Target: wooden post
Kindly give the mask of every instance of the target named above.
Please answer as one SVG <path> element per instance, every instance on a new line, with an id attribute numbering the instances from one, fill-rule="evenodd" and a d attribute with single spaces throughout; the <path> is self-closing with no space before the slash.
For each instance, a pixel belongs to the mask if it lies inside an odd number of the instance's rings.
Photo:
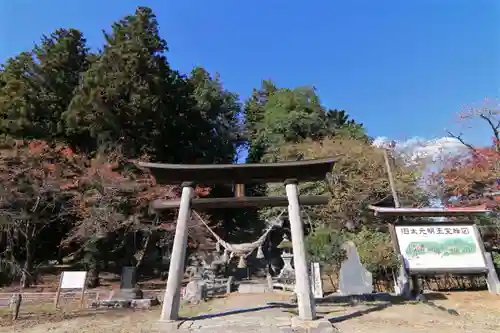
<path id="1" fill-rule="evenodd" d="M 395 208 L 400 208 L 400 203 L 399 199 L 395 185 L 394 178 L 393 176 L 389 158 L 387 149 L 384 149 L 384 158 L 385 162 L 386 170 L 388 177 L 390 187 L 394 202 L 395 206 Z"/>
<path id="2" fill-rule="evenodd" d="M 84 300 L 86 288 L 86 285 L 84 285 L 81 291 L 80 298 L 80 308 L 84 308 Z"/>
<path id="3" fill-rule="evenodd" d="M 232 287 L 233 279 L 234 277 L 233 276 L 229 276 L 229 277 L 226 283 L 226 294 L 230 294 L 232 290 L 231 291 Z"/>
<path id="4" fill-rule="evenodd" d="M 235 184 L 235 197 L 240 198 L 244 197 L 245 195 L 245 185 L 243 184 Z"/>
<path id="5" fill-rule="evenodd" d="M 61 285 L 63 277 L 64 272 L 62 272 L 60 276 L 58 285 L 54 302 L 54 305 L 56 309 L 58 308 L 60 295 L 61 291 Z"/>
<path id="6" fill-rule="evenodd" d="M 406 265 L 402 256 L 400 252 L 396 233 L 395 228 L 393 223 L 388 223 L 388 227 L 395 252 L 398 257 L 398 259 L 402 261 L 398 274 L 397 282 L 402 282 L 402 290 L 400 290 L 401 294 L 406 297 L 410 297 L 410 287 L 407 280 L 410 279 L 412 280 L 413 288 L 414 291 L 420 293 L 418 283 L 418 276 L 409 276 L 409 269 Z M 400 204 L 399 197 L 397 192 L 390 162 L 388 150 L 384 148 L 384 157 L 385 165 L 390 187 L 394 203 L 395 208 L 400 208 Z"/>
<path id="7" fill-rule="evenodd" d="M 22 301 L 22 295 L 21 293 L 17 293 L 13 295 L 10 300 L 10 307 L 12 312 L 12 316 L 13 320 L 17 320 L 19 315 L 20 308 Z"/>

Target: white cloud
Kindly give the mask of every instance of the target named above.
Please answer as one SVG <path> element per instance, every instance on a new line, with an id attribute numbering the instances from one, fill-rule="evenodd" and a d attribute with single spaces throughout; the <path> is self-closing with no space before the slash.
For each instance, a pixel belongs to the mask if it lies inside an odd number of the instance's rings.
<path id="1" fill-rule="evenodd" d="M 393 141 L 386 137 L 377 137 L 373 143 L 375 146 L 382 147 L 386 146 L 387 147 L 393 144 L 395 152 L 404 156 L 410 161 L 414 161 L 417 159 L 425 158 L 429 163 L 443 161 L 448 156 L 461 154 L 467 151 L 466 147 L 456 139 L 451 137 L 443 137 L 431 139 L 426 139 L 417 137 L 402 141 Z"/>
<path id="2" fill-rule="evenodd" d="M 394 152 L 405 159 L 410 165 L 417 161 L 426 163 L 425 170 L 421 182 L 421 186 L 430 190 L 427 185 L 432 178 L 430 178 L 432 171 L 436 171 L 443 167 L 449 157 L 460 155 L 467 152 L 468 148 L 466 147 L 456 139 L 451 137 L 443 137 L 431 139 L 426 139 L 417 137 L 402 141 L 393 141 L 386 137 L 377 137 L 372 144 L 378 147 L 394 147 Z M 443 204 L 438 200 L 432 203 L 432 206 L 440 207 Z"/>

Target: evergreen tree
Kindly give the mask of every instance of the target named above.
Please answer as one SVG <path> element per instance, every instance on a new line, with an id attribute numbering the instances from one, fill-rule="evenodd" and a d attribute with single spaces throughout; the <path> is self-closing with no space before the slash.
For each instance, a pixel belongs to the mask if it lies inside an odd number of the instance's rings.
<path id="1" fill-rule="evenodd" d="M 178 144 L 174 145 L 176 133 L 175 129 L 186 124 L 185 118 L 191 107 L 188 102 L 189 90 L 183 77 L 175 71 L 171 69 L 164 55 L 167 50 L 166 41 L 159 36 L 157 20 L 151 9 L 139 6 L 134 15 L 125 18 L 113 24 L 111 33 L 105 33 L 106 44 L 100 57 L 83 76 L 83 81 L 72 100 L 68 109 L 63 115 L 65 122 L 67 134 L 82 137 L 78 145 L 88 151 L 94 150 L 102 144 L 122 145 L 125 156 L 138 156 L 145 153 L 157 159 L 174 160 L 179 156 Z"/>
<path id="2" fill-rule="evenodd" d="M 188 81 L 192 86 L 193 91 L 192 96 L 196 102 L 196 108 L 202 118 L 199 129 L 199 136 L 203 138 L 198 144 L 199 149 L 207 154 L 212 153 L 216 156 L 206 156 L 205 163 L 210 163 L 214 162 L 223 163 L 232 163 L 235 159 L 237 148 L 242 144 L 241 129 L 241 123 L 238 118 L 241 112 L 241 105 L 236 94 L 224 89 L 218 75 L 212 78 L 208 72 L 201 67 L 197 67 L 191 72 Z"/>
<path id="3" fill-rule="evenodd" d="M 48 36 L 43 36 L 41 43 L 29 52 L 25 52 L 8 60 L 2 71 L 3 83 L 0 92 L 0 129 L 2 133 L 17 138 L 64 139 L 64 132 L 61 126 L 61 115 L 66 109 L 73 96 L 73 92 L 79 83 L 81 74 L 87 69 L 88 61 L 88 52 L 85 40 L 80 31 L 73 29 L 59 29 Z"/>

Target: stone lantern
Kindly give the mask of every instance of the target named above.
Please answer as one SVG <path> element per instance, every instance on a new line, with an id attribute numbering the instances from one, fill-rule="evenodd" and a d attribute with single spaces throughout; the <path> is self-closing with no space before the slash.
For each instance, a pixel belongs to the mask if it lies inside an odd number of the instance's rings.
<path id="1" fill-rule="evenodd" d="M 292 263 L 293 256 L 292 249 L 292 242 L 288 238 L 285 233 L 283 239 L 277 247 L 282 250 L 281 258 L 283 259 L 284 265 L 280 272 L 278 276 L 278 280 L 283 280 L 287 282 L 285 283 L 290 283 L 295 280 L 295 272 Z"/>

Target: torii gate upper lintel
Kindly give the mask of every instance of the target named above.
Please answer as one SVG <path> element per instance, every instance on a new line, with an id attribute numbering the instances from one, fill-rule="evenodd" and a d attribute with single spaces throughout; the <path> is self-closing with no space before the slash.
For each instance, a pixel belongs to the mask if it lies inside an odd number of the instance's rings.
<path id="1" fill-rule="evenodd" d="M 328 196 L 303 196 L 299 197 L 297 187 L 298 181 L 317 181 L 324 180 L 327 173 L 331 171 L 336 159 L 332 158 L 289 162 L 254 164 L 234 164 L 190 165 L 151 163 L 139 163 L 139 167 L 148 168 L 159 184 L 181 184 L 182 188 L 181 199 L 168 201 L 162 200 L 152 202 L 151 207 L 155 210 L 179 208 L 176 229 L 162 311 L 160 321 L 177 320 L 180 304 L 180 292 L 183 275 L 188 236 L 187 228 L 192 208 L 240 207 L 288 206 L 294 257 L 295 276 L 300 277 L 296 282 L 296 290 L 299 314 L 299 318 L 303 320 L 312 320 L 316 318 L 315 305 L 308 276 L 308 267 L 303 227 L 300 214 L 300 204 L 307 205 L 325 205 L 328 201 Z M 206 198 L 194 199 L 194 183 L 231 184 L 236 185 L 234 198 Z M 286 197 L 244 197 L 244 184 L 255 183 L 275 183 L 283 181 L 286 191 Z"/>

